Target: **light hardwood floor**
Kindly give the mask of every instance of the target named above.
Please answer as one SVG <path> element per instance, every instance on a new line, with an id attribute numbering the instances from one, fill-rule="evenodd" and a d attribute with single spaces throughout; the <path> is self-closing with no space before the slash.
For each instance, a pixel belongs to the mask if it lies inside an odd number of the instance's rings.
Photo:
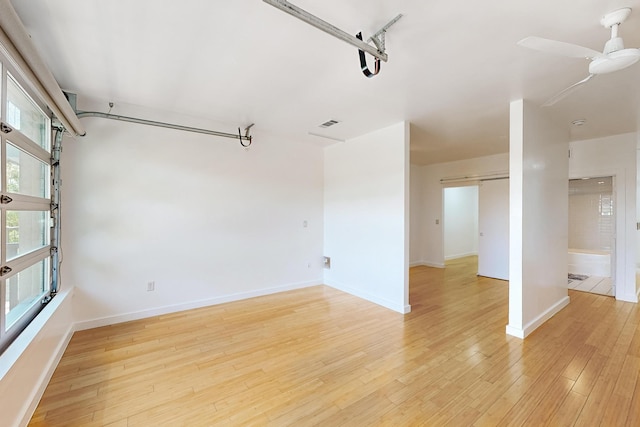
<path id="1" fill-rule="evenodd" d="M 598 295 L 570 291 L 571 304 L 523 341 L 506 335 L 508 283 L 476 276 L 475 257 L 450 262 L 446 269 L 411 268 L 411 313 L 404 316 L 327 287 L 316 287 L 75 333 L 30 423 L 34 426 L 169 426 L 244 425 L 405 426 L 492 426 L 523 425 L 640 426 L 640 313 L 639 306 Z"/>

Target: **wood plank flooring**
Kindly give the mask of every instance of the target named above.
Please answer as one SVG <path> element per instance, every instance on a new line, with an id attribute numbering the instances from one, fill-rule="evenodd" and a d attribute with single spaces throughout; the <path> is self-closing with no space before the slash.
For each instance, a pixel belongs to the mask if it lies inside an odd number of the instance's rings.
<path id="1" fill-rule="evenodd" d="M 639 306 L 599 295 L 570 291 L 571 304 L 523 341 L 506 335 L 508 283 L 476 276 L 475 257 L 448 262 L 447 269 L 411 268 L 411 313 L 404 316 L 327 287 L 321 286 L 79 332 L 75 333 L 32 419 L 31 426 L 172 426 L 245 425 L 404 426 L 520 426 L 640 426 L 640 313 Z"/>

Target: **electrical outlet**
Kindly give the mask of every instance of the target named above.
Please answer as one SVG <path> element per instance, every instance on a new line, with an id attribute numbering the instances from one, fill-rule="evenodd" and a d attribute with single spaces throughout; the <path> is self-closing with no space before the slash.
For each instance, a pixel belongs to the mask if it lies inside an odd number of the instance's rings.
<path id="1" fill-rule="evenodd" d="M 329 269 L 331 268 L 331 258 L 327 256 L 324 256 L 324 268 Z"/>
<path id="2" fill-rule="evenodd" d="M 147 291 L 154 291 L 155 289 L 155 281 L 151 281 L 147 283 Z"/>

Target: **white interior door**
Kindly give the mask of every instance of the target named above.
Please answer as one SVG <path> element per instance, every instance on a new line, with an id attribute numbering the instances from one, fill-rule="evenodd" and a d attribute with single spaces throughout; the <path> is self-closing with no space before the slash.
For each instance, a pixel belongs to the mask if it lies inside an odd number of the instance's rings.
<path id="1" fill-rule="evenodd" d="M 479 187 L 479 217 L 478 221 L 479 229 L 478 256 L 478 275 L 501 279 L 508 280 L 509 268 L 509 179 L 499 179 L 497 180 L 483 181 Z"/>

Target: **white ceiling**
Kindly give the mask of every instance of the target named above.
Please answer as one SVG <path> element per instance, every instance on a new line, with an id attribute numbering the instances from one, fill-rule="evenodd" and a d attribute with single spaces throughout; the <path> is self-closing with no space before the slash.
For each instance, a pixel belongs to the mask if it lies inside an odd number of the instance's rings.
<path id="1" fill-rule="evenodd" d="M 423 165 L 508 151 L 508 102 L 525 97 L 538 105 L 567 86 L 587 76 L 587 60 L 556 57 L 518 47 L 516 41 L 531 35 L 575 43 L 601 51 L 610 31 L 599 25 L 601 15 L 621 7 L 635 8 L 620 30 L 627 47 L 640 47 L 640 0 L 486 0 L 481 2 L 441 0 L 324 0 L 289 0 L 296 5 L 352 34 L 362 31 L 365 39 L 400 12 L 405 16 L 386 33 L 388 60 L 377 77 L 366 79 L 359 70 L 358 50 L 259 0 L 121 0 L 99 1 L 73 0 L 13 0 L 13 4 L 62 87 L 77 93 L 80 99 L 132 104 L 242 126 L 255 122 L 257 128 L 290 133 L 301 139 L 326 145 L 330 140 L 309 135 L 309 131 L 344 140 L 405 120 L 411 121 L 411 162 Z M 637 130 L 640 93 L 640 63 L 622 72 L 599 76 L 567 98 L 547 110 L 570 129 L 573 139 L 585 139 Z M 324 131 L 317 126 L 332 118 L 342 123 Z M 576 128 L 569 123 L 575 119 L 587 119 L 586 125 Z"/>

